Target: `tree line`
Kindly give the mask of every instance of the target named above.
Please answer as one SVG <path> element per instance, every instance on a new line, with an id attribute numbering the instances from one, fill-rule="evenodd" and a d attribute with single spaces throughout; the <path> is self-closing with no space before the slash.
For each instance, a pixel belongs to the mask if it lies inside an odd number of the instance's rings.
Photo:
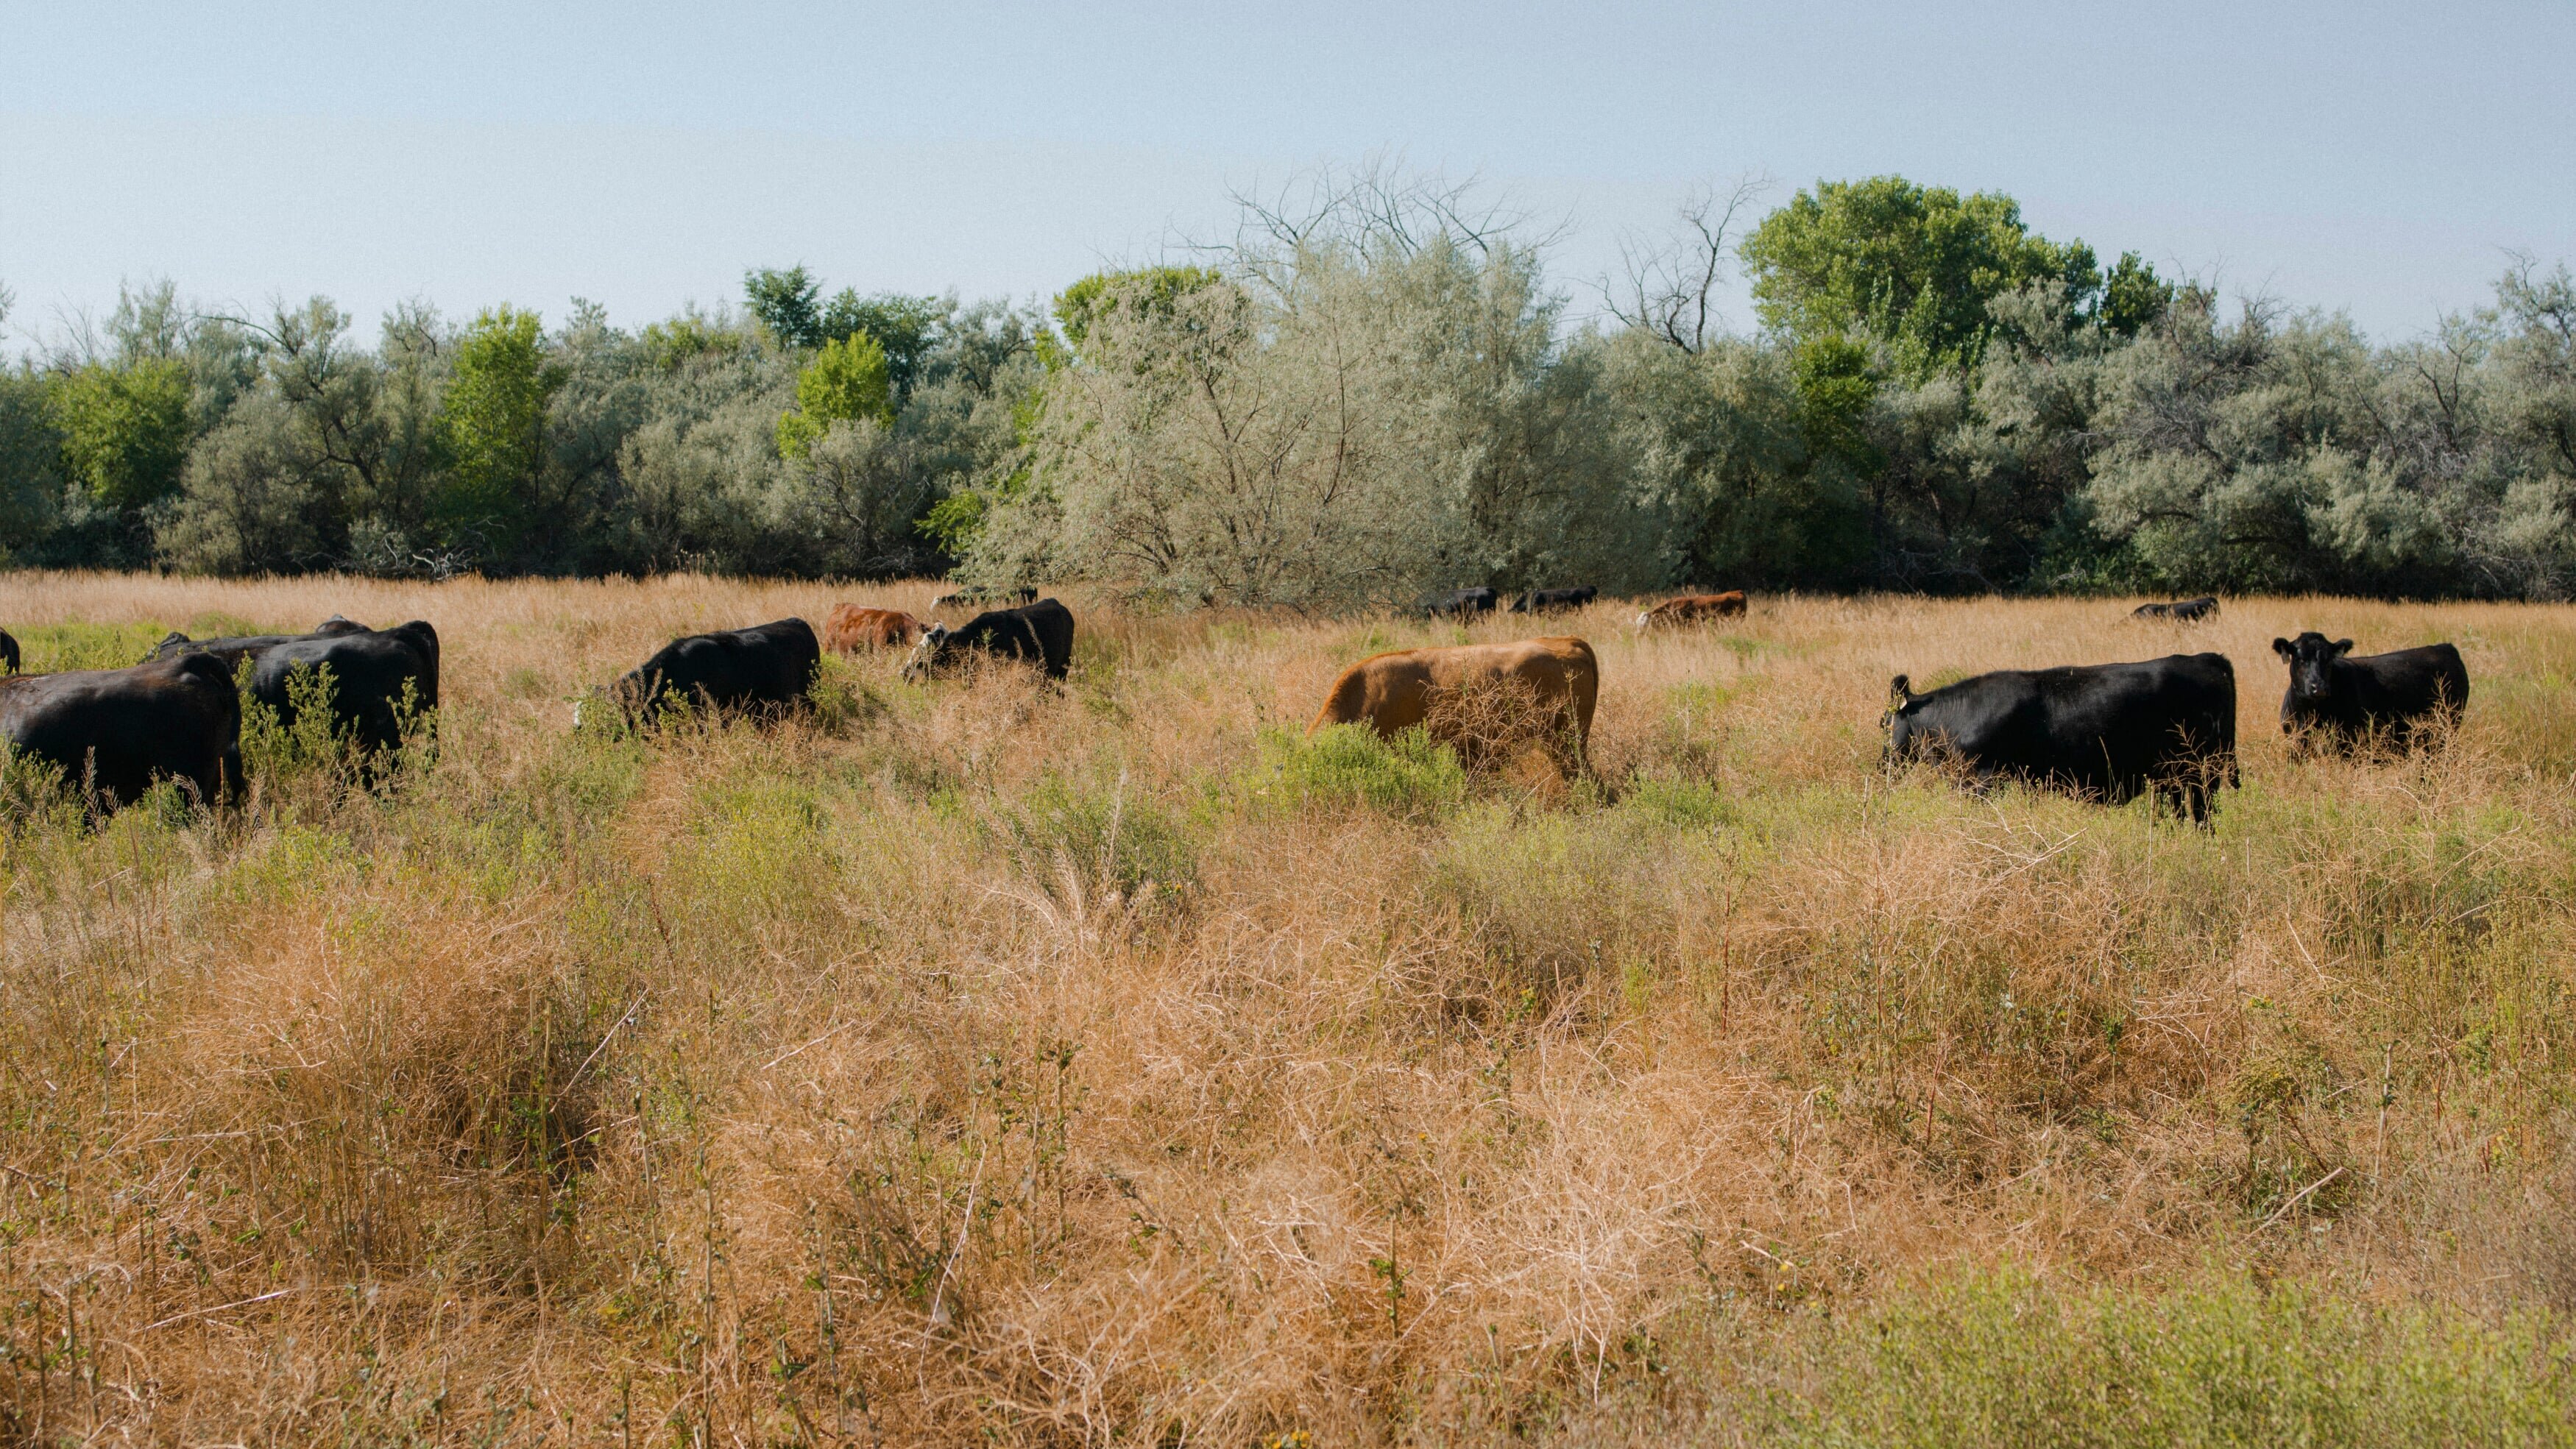
<path id="1" fill-rule="evenodd" d="M 327 299 L 247 317 L 194 308 L 164 282 L 0 370 L 0 560 L 13 567 L 161 568 L 229 575 L 339 570 L 383 575 L 729 573 L 867 578 L 947 572 L 991 584 L 1083 579 L 1174 602 L 1345 607 L 1467 584 L 1974 592 L 2315 590 L 2390 596 L 2566 597 L 2576 590 L 2576 289 L 2565 267 L 2511 266 L 2488 305 L 2412 340 L 2374 345 L 2341 316 L 2245 299 L 2033 231 L 2011 199 L 1884 178 L 1820 183 L 1752 221 L 1750 190 L 1693 199 L 1666 238 L 1632 239 L 1598 317 L 1576 324 L 1534 229 L 1455 186 L 1365 172 L 1245 208 L 1237 236 L 1180 264 L 1107 271 L 1076 281 L 1045 307 L 826 289 L 801 266 L 749 272 L 742 303 L 623 329 L 578 299 L 556 323 L 508 305 L 455 321 L 422 304 L 396 307 L 368 339 Z M 1749 281 L 1755 326 L 1723 327 L 1713 301 L 1729 268 Z"/>

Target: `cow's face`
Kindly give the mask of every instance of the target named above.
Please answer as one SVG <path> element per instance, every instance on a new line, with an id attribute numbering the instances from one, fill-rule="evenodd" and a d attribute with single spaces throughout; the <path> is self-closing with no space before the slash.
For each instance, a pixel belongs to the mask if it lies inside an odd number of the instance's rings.
<path id="1" fill-rule="evenodd" d="M 2332 664 L 2352 650 L 2355 642 L 2349 639 L 2330 641 L 2315 631 L 2301 633 L 2295 641 L 2277 638 L 2273 642 L 2274 651 L 2287 663 L 2289 671 L 2289 691 L 2293 700 L 2304 702 L 2323 701 L 2333 696 Z"/>
<path id="2" fill-rule="evenodd" d="M 925 627 L 913 648 L 904 668 L 903 675 L 907 680 L 925 678 L 941 659 L 951 631 L 944 625 L 934 623 Z"/>

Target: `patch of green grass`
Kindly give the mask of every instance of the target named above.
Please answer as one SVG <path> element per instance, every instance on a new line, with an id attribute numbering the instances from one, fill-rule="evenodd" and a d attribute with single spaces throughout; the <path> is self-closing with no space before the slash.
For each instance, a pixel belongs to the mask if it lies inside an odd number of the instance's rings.
<path id="1" fill-rule="evenodd" d="M 2522 1317 L 2491 1326 L 2455 1312 L 2414 1306 L 2380 1308 L 2322 1290 L 2210 1277 L 2158 1295 L 2103 1287 L 2060 1288 L 2008 1269 L 1966 1273 L 1888 1299 L 1809 1338 L 1805 1374 L 1770 1406 L 1767 1440 L 1800 1445 L 2082 1449 L 2086 1446 L 2435 1446 L 2576 1444 L 2576 1358 L 2545 1321 Z"/>
<path id="2" fill-rule="evenodd" d="M 1261 763 L 1237 779 L 1237 795 L 1256 806 L 1291 807 L 1310 805 L 1367 809 L 1426 822 L 1457 806 L 1467 796 L 1467 776 L 1454 750 L 1435 742 L 1418 726 L 1385 740 L 1367 725 L 1330 726 L 1304 738 L 1284 730 L 1265 730 L 1259 740 Z"/>
<path id="3" fill-rule="evenodd" d="M 1732 818 L 1729 804 L 1713 785 L 1701 780 L 1657 775 L 1637 777 L 1630 782 L 1619 802 L 1621 808 L 1665 825 L 1689 828 L 1717 828 Z"/>
<path id="4" fill-rule="evenodd" d="M 1035 784 L 1004 818 L 1011 841 L 1024 866 L 1043 878 L 1060 861 L 1088 881 L 1112 887 L 1132 899 L 1140 891 L 1178 894 L 1197 879 L 1196 852 L 1184 827 L 1149 797 L 1129 786 L 1124 777 L 1108 788 L 1089 787 L 1056 775 Z"/>
<path id="5" fill-rule="evenodd" d="M 80 622 L 17 627 L 11 631 L 21 645 L 23 671 L 31 673 L 48 673 L 68 670 L 126 668 L 141 662 L 170 631 L 162 624 L 147 621 L 122 624 L 96 624 Z"/>

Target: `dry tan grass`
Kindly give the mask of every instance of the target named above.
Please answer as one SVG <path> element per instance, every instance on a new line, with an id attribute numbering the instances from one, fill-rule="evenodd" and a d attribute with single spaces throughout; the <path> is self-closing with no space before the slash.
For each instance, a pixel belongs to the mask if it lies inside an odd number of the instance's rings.
<path id="1" fill-rule="evenodd" d="M 634 741 L 573 733 L 566 702 L 677 634 L 865 601 L 927 614 L 936 586 L 191 580 L 0 577 L 0 620 L 44 650 L 48 627 L 430 619 L 442 634 L 448 714 L 435 767 L 381 798 L 281 779 L 236 815 L 29 825 L 10 834 L 0 973 L 0 1435 L 158 1441 L 1027 1442 L 1457 1441 L 1600 1418 L 1712 1313 L 1755 1326 L 1853 1307 L 1939 1263 L 2014 1261 L 2042 1273 L 2149 1285 L 2217 1263 L 2482 1309 L 2576 1294 L 2554 1263 L 2564 1179 L 2576 616 L 2561 608 L 2245 599 L 2205 626 L 2131 623 L 2123 603 L 1758 599 L 1748 619 L 1640 637 L 1624 600 L 1547 629 L 1587 635 L 1603 660 L 1592 790 L 1483 779 L 1425 814 L 1296 798 L 1280 761 L 1337 669 L 1377 648 L 1513 637 L 1513 624 L 1124 614 L 1080 599 L 1076 678 L 1060 691 L 1009 669 L 911 687 L 891 656 L 834 664 L 817 721 Z M 2246 778 L 2211 835 L 2068 801 L 1880 774 L 1876 722 L 1890 678 L 2164 653 L 2218 648 L 2238 663 Z M 2386 646 L 2457 640 L 2476 692 L 2453 749 L 2416 760 L 2290 763 L 2268 640 L 2307 626 Z"/>

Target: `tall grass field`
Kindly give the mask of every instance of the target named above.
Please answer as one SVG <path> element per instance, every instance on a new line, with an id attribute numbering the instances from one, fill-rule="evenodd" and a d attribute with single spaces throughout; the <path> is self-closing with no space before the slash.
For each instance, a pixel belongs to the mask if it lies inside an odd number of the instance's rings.
<path id="1" fill-rule="evenodd" d="M 162 636 L 430 619 L 443 641 L 442 716 L 389 784 L 366 790 L 315 740 L 254 739 L 247 797 L 218 811 L 158 797 L 94 825 L 12 767 L 0 853 L 0 1442 L 15 1444 L 1716 1445 L 2543 1444 L 2575 1441 L 2576 610 L 2241 598 L 2206 625 L 2131 622 L 2127 602 L 1773 598 L 1702 631 L 1638 636 L 1630 600 L 1543 624 L 1134 611 L 1076 592 L 1076 667 L 1063 688 L 1008 667 L 909 684 L 897 656 L 827 659 L 807 718 L 772 727 L 684 720 L 652 737 L 572 723 L 573 703 L 678 634 L 870 601 L 925 613 L 938 586 L 189 579 L 24 573 L 0 578 L 0 616 L 36 670 L 131 663 Z M 2211 649 L 2237 664 L 2243 787 L 2222 796 L 2215 828 L 1880 763 L 1888 681 Z M 1306 725 L 1338 669 L 1377 649 L 1577 632 L 1599 651 L 1603 684 L 1588 779 Z M 2269 641 L 2310 627 L 2374 650 L 2456 641 L 2474 696 L 2448 747 L 2402 758 L 2292 760 L 2274 720 L 2285 678 Z"/>

